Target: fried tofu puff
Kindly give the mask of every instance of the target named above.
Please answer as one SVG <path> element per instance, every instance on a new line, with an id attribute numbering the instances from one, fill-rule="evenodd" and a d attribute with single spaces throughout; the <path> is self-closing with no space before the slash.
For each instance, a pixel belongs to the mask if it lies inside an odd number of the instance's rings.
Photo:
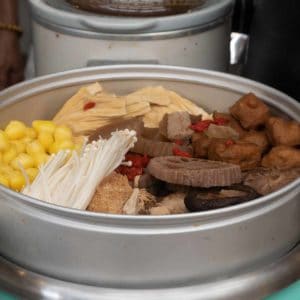
<path id="1" fill-rule="evenodd" d="M 261 157 L 261 152 L 260 147 L 255 144 L 251 143 L 239 142 L 240 141 L 235 142 L 231 141 L 229 144 L 227 140 L 215 139 L 210 143 L 208 150 L 208 159 L 211 160 L 221 161 L 229 163 L 236 164 L 240 166 L 242 170 L 249 170 L 255 168 L 260 165 Z"/>
<path id="2" fill-rule="evenodd" d="M 272 149 L 268 154 L 263 157 L 262 162 L 262 166 L 268 168 L 276 168 L 282 170 L 284 170 L 292 168 L 296 168 L 300 167 L 300 150 L 289 146 L 277 146 L 272 148 Z"/>
<path id="3" fill-rule="evenodd" d="M 264 153 L 269 149 L 270 145 L 267 135 L 265 131 L 256 131 L 252 130 L 248 132 L 239 140 L 242 142 L 252 143 L 255 144 L 260 147 L 262 153 Z"/>
<path id="4" fill-rule="evenodd" d="M 230 112 L 233 116 L 235 118 L 239 121 L 244 129 L 255 129 L 262 125 L 264 125 L 267 120 L 269 116 L 269 107 L 265 104 L 252 93 L 248 93 L 237 101 L 234 105 L 230 107 Z"/>
<path id="5" fill-rule="evenodd" d="M 300 145 L 300 125 L 298 122 L 285 120 L 281 118 L 275 117 L 271 117 L 267 120 L 266 125 L 267 133 L 269 138 L 273 145 L 282 145 L 293 146 Z"/>

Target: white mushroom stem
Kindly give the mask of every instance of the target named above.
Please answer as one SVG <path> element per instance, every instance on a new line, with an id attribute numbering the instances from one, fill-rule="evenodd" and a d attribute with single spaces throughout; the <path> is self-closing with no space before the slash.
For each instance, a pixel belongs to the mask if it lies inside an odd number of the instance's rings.
<path id="1" fill-rule="evenodd" d="M 27 195 L 43 200 L 47 202 L 63 206 L 80 209 L 86 209 L 94 194 L 97 187 L 101 181 L 120 165 L 129 149 L 132 148 L 137 139 L 135 131 L 124 130 L 113 132 L 111 138 L 107 140 L 101 139 L 86 145 L 80 155 L 76 151 L 72 151 L 71 157 L 69 151 L 60 151 L 45 164 L 40 167 L 40 172 L 31 185 L 27 185 L 22 192 Z"/>
<path id="2" fill-rule="evenodd" d="M 139 190 L 138 188 L 134 188 L 132 193 L 131 195 L 125 204 L 123 208 L 123 213 L 126 214 L 131 215 L 135 215 L 137 214 L 138 198 L 139 194 Z"/>

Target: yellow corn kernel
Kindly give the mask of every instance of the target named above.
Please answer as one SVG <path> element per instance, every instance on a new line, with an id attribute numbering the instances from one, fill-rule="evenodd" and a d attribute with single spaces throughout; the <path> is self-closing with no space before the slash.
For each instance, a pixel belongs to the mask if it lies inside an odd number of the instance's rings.
<path id="1" fill-rule="evenodd" d="M 1 151 L 0 154 L 0 164 L 3 160 L 3 155 Z"/>
<path id="2" fill-rule="evenodd" d="M 51 134 L 53 134 L 55 130 L 56 126 L 54 123 L 54 122 L 47 120 L 36 120 L 32 122 L 32 127 L 39 133 L 43 131 L 45 131 Z"/>
<path id="3" fill-rule="evenodd" d="M 36 139 L 37 135 L 36 130 L 35 132 L 34 128 L 28 127 L 26 129 L 25 136 L 31 140 Z"/>
<path id="4" fill-rule="evenodd" d="M 3 162 L 7 164 L 8 164 L 16 157 L 18 153 L 17 154 L 16 146 L 12 144 L 11 144 L 8 149 L 4 152 L 3 153 Z"/>
<path id="5" fill-rule="evenodd" d="M 3 130 L 0 130 L 0 151 L 6 151 L 9 147 L 9 143 L 8 138 L 6 134 Z"/>
<path id="6" fill-rule="evenodd" d="M 7 164 L 1 163 L 0 166 L 0 173 L 8 175 L 9 174 L 13 172 L 14 171 L 12 167 L 11 166 Z"/>
<path id="7" fill-rule="evenodd" d="M 36 168 L 43 164 L 47 162 L 50 156 L 45 153 L 37 153 L 33 156 L 34 162 L 34 167 L 36 167 Z"/>
<path id="8" fill-rule="evenodd" d="M 22 122 L 14 120 L 11 120 L 4 130 L 7 135 L 8 139 L 13 140 L 15 140 L 23 138 L 25 136 L 26 128 L 25 124 Z"/>
<path id="9" fill-rule="evenodd" d="M 19 153 L 18 156 L 11 161 L 11 165 L 14 169 L 19 170 L 20 168 L 20 164 L 25 169 L 33 167 L 35 165 L 35 161 L 33 157 L 26 153 Z"/>
<path id="10" fill-rule="evenodd" d="M 43 146 L 46 151 L 48 151 L 50 147 L 54 142 L 54 139 L 52 134 L 46 131 L 41 131 L 43 132 L 40 132 L 38 136 L 38 140 L 42 146 Z"/>
<path id="11" fill-rule="evenodd" d="M 20 141 L 26 144 L 26 145 L 33 141 L 35 139 L 30 138 L 32 137 L 25 136 L 24 138 L 20 139 Z"/>
<path id="12" fill-rule="evenodd" d="M 69 127 L 65 126 L 57 126 L 54 133 L 54 137 L 55 141 L 59 142 L 61 141 L 68 140 L 72 140 L 72 131 Z"/>
<path id="13" fill-rule="evenodd" d="M 13 189 L 17 191 L 20 191 L 25 185 L 25 179 L 21 172 L 15 171 L 9 175 L 9 186 Z"/>
<path id="14" fill-rule="evenodd" d="M 30 182 L 34 182 L 33 181 L 37 175 L 39 171 L 37 168 L 30 168 L 26 169 L 26 172 L 29 178 Z"/>
<path id="15" fill-rule="evenodd" d="M 0 174 L 0 184 L 5 185 L 3 186 L 9 187 L 9 180 L 7 176 L 3 174 Z"/>
<path id="16" fill-rule="evenodd" d="M 58 146 L 58 142 L 54 142 L 49 148 L 49 153 L 52 154 L 56 154 L 59 150 Z"/>
<path id="17" fill-rule="evenodd" d="M 60 149 L 61 150 L 73 150 L 75 147 L 74 143 L 70 140 L 63 140 L 65 141 L 58 142 L 57 147 L 59 152 Z"/>
<path id="18" fill-rule="evenodd" d="M 38 140 L 33 140 L 32 142 L 28 143 L 26 147 L 26 151 L 29 155 L 33 156 L 38 153 L 44 153 L 45 155 L 45 150 L 44 148 Z"/>
<path id="19" fill-rule="evenodd" d="M 13 140 L 15 141 L 11 141 L 10 144 L 13 144 L 15 147 L 18 154 L 21 153 L 27 152 L 26 151 L 26 146 L 25 142 L 24 142 L 21 140 Z"/>

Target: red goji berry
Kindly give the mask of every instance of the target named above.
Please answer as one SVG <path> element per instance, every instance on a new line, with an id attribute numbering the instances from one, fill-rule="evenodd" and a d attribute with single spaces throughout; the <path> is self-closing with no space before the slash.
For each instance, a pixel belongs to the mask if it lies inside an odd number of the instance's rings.
<path id="1" fill-rule="evenodd" d="M 96 103 L 91 101 L 86 103 L 85 103 L 83 107 L 84 112 L 85 111 L 94 107 L 95 107 Z"/>
<path id="2" fill-rule="evenodd" d="M 183 151 L 175 147 L 174 146 L 172 150 L 173 154 L 173 155 L 177 156 L 186 157 L 192 157 L 190 153 Z"/>

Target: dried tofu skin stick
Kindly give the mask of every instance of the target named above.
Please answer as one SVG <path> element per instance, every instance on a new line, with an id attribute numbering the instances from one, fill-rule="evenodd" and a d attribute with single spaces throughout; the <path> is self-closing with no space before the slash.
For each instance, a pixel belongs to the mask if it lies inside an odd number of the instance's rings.
<path id="1" fill-rule="evenodd" d="M 164 88 L 161 86 L 152 87 L 150 86 L 151 87 L 146 87 L 138 90 L 126 96 L 126 97 L 129 101 L 142 101 L 147 102 L 151 104 L 154 104 L 164 106 L 168 106 L 171 102 L 169 91 Z"/>
<path id="2" fill-rule="evenodd" d="M 171 113 L 179 110 L 170 106 L 166 107 L 156 106 L 158 105 L 152 105 L 151 107 L 151 111 L 145 114 L 143 119 L 145 127 L 152 128 L 158 128 L 159 126 L 160 121 L 162 120 L 165 114 L 170 113 Z"/>
<path id="3" fill-rule="evenodd" d="M 90 97 L 94 96 L 102 92 L 102 87 L 99 83 L 95 83 L 85 87 L 80 88 L 78 92 L 74 95 L 67 101 L 65 103 L 58 113 L 56 115 L 53 120 L 54 122 L 55 120 L 60 118 L 73 111 L 77 111 L 81 110 L 85 102 Z"/>
<path id="4" fill-rule="evenodd" d="M 202 119 L 205 120 L 209 119 L 213 119 L 213 118 L 212 114 L 209 114 L 204 110 L 189 100 L 180 96 L 174 92 L 173 91 L 169 91 L 171 100 L 171 104 L 174 108 L 177 107 L 179 111 L 186 111 L 193 115 L 202 115 Z"/>
<path id="5" fill-rule="evenodd" d="M 151 108 L 149 103 L 147 102 L 139 102 L 132 104 L 133 103 L 129 104 L 127 102 L 126 107 L 126 112 L 127 116 L 133 117 L 142 116 L 147 113 L 151 111 Z"/>
<path id="6" fill-rule="evenodd" d="M 145 127 L 154 128 L 158 128 L 160 122 L 165 114 L 180 111 L 186 111 L 193 115 L 202 115 L 202 119 L 212 119 L 212 115 L 210 115 L 201 108 L 196 105 L 189 100 L 184 98 L 172 91 L 168 90 L 161 86 L 143 88 L 126 96 L 118 96 L 104 92 L 100 84 L 96 83 L 89 86 L 81 88 L 74 96 L 69 99 L 54 118 L 54 122 L 59 125 L 66 125 L 72 128 L 75 136 L 79 136 L 91 134 L 94 130 L 121 120 L 126 120 L 140 116 L 144 116 L 143 120 Z M 83 109 L 88 102 L 92 102 L 92 106 L 88 109 Z"/>

